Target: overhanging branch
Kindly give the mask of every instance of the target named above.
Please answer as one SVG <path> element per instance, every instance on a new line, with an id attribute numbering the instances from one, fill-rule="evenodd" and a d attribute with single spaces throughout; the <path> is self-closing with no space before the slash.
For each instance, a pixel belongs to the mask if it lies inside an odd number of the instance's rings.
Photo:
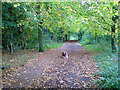
<path id="1" fill-rule="evenodd" d="M 109 26 L 113 26 L 111 25 L 105 21 L 104 17 L 102 17 L 102 18 L 106 24 L 108 24 Z"/>

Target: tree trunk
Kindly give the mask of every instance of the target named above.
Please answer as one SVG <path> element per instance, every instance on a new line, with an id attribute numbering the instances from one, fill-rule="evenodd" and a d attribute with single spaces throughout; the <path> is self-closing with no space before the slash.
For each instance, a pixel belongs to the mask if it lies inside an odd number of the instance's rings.
<path id="1" fill-rule="evenodd" d="M 61 42 L 62 38 L 60 34 L 59 35 L 58 37 L 57 35 L 57 41 L 60 42 Z"/>
<path id="2" fill-rule="evenodd" d="M 65 41 L 65 37 L 62 37 L 63 41 L 64 43 Z"/>
<path id="3" fill-rule="evenodd" d="M 97 45 L 97 30 L 95 28 L 95 41 Z"/>
<path id="4" fill-rule="evenodd" d="M 120 30 L 118 30 L 118 41 L 119 39 L 118 43 L 118 47 L 120 47 L 120 34 Z M 118 18 L 118 29 L 120 29 L 120 16 Z M 120 13 L 120 0 L 118 3 L 118 9 L 120 15 Z M 120 58 L 120 48 L 119 49 L 119 60 Z M 120 75 L 120 74 L 119 73 L 119 75 Z"/>
<path id="5" fill-rule="evenodd" d="M 51 40 L 53 40 L 53 33 L 51 33 Z"/>
<path id="6" fill-rule="evenodd" d="M 42 32 L 43 26 L 42 28 L 43 19 L 39 22 L 38 23 L 38 34 L 39 46 L 39 52 L 44 52 L 43 47 L 43 41 Z M 41 12 L 42 11 L 37 11 L 36 14 L 37 14 L 37 18 L 40 19 L 39 16 L 39 15 Z M 39 3 L 36 8 L 36 9 L 40 8 L 40 7 Z"/>
<path id="7" fill-rule="evenodd" d="M 112 25 L 111 30 L 111 42 L 112 52 L 115 52 L 116 48 L 115 47 L 115 34 L 114 36 L 115 32 L 115 25 L 116 24 Z"/>
<path id="8" fill-rule="evenodd" d="M 65 35 L 65 41 L 67 41 L 67 39 L 68 35 Z"/>
<path id="9" fill-rule="evenodd" d="M 22 25 L 22 36 L 21 45 L 22 49 L 25 49 L 25 42 L 24 29 L 24 25 Z"/>
<path id="10" fill-rule="evenodd" d="M 21 41 L 21 47 L 23 51 L 25 48 L 25 42 L 23 38 Z"/>
<path id="11" fill-rule="evenodd" d="M 41 31 L 42 27 L 40 24 L 38 28 L 38 33 L 39 45 L 39 52 L 44 52 L 43 47 L 43 43 L 42 30 Z"/>
<path id="12" fill-rule="evenodd" d="M 82 38 L 82 33 L 80 31 L 78 35 L 78 40 L 81 40 Z"/>
<path id="13" fill-rule="evenodd" d="M 81 34 L 79 32 L 78 36 L 78 40 L 81 40 Z"/>
<path id="14" fill-rule="evenodd" d="M 118 22 L 116 20 L 120 17 L 116 15 L 114 16 L 112 16 L 112 20 L 114 23 L 111 27 L 111 42 L 112 52 L 115 52 L 116 51 L 115 42 L 115 24 Z"/>
<path id="15" fill-rule="evenodd" d="M 13 31 L 10 36 L 10 39 L 7 43 L 7 47 L 11 55 L 12 53 L 13 55 Z"/>
<path id="16" fill-rule="evenodd" d="M 68 39 L 66 40 L 70 40 L 70 35 L 68 35 Z"/>

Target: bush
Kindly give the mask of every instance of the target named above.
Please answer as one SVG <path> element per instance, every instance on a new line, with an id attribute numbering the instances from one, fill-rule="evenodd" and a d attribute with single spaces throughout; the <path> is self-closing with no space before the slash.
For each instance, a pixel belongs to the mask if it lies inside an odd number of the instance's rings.
<path id="1" fill-rule="evenodd" d="M 100 76 L 98 80 L 94 81 L 97 85 L 98 87 L 107 88 L 119 88 L 118 83 L 119 85 L 118 79 L 119 81 L 118 75 L 119 77 L 118 68 L 118 55 L 116 51 L 116 53 L 112 53 L 112 51 L 110 47 L 110 43 L 109 41 L 105 41 L 104 39 L 98 43 L 96 44 L 94 41 L 94 40 L 85 38 L 83 38 L 80 42 L 82 45 L 83 46 L 89 51 L 96 51 L 101 53 L 97 55 L 92 56 L 94 57 L 92 58 L 96 61 L 97 61 L 98 68 L 101 70 L 96 74 L 94 74 Z M 91 36 L 90 38 L 92 38 Z M 92 42 L 90 41 L 92 40 Z"/>
<path id="2" fill-rule="evenodd" d="M 118 88 L 118 83 L 119 85 L 118 80 L 118 65 L 117 58 L 117 54 L 115 54 L 115 53 L 111 55 L 110 53 L 104 52 L 98 55 L 93 56 L 93 59 L 97 61 L 98 63 L 98 67 L 100 70 L 101 71 L 96 74 L 100 76 L 100 77 L 101 78 L 97 79 L 96 84 L 97 82 L 98 86 L 105 88 Z"/>
<path id="3" fill-rule="evenodd" d="M 99 78 L 101 79 L 97 79 L 96 83 L 100 86 L 104 88 L 118 88 L 118 64 L 116 60 L 112 60 L 108 61 L 103 61 L 98 63 L 98 67 L 100 68 L 100 72 L 98 72 L 98 75 L 102 76 Z"/>

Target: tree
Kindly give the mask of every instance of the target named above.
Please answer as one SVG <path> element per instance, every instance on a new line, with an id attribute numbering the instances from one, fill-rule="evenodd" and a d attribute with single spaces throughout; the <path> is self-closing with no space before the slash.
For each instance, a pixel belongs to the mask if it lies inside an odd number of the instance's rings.
<path id="1" fill-rule="evenodd" d="M 46 27 L 49 31 L 52 40 L 61 41 L 65 41 L 69 40 L 71 34 L 77 34 L 79 39 L 80 41 L 83 35 L 83 31 L 85 31 L 84 35 L 85 34 L 88 34 L 88 36 L 90 32 L 94 37 L 94 41 L 95 40 L 97 44 L 100 36 L 105 37 L 106 35 L 111 36 L 111 45 L 113 52 L 115 49 L 115 36 L 117 31 L 116 29 L 116 25 L 118 21 L 118 15 L 116 14 L 118 11 L 118 5 L 114 2 L 87 2 L 82 2 L 78 3 L 74 2 L 39 2 L 29 3 L 31 2 L 23 3 L 10 3 L 4 2 L 3 5 L 3 26 L 3 31 L 2 33 L 3 37 L 2 42 L 3 40 L 3 48 L 8 49 L 12 54 L 13 50 L 17 47 L 19 47 L 22 49 L 28 48 L 29 45 L 32 49 L 35 45 L 32 43 L 39 43 L 39 52 L 43 52 L 43 41 L 44 37 L 43 36 L 46 31 L 45 29 Z"/>
<path id="2" fill-rule="evenodd" d="M 21 9 L 24 9 L 20 7 L 20 5 L 18 4 L 17 5 L 13 3 L 7 3 L 7 2 L 5 2 L 2 5 L 3 6 L 3 11 L 2 14 L 4 18 L 3 18 L 3 23 L 2 23 L 2 26 L 3 26 L 3 32 L 2 33 L 3 33 L 3 40 L 2 41 L 4 42 L 2 44 L 3 44 L 4 48 L 7 48 L 10 51 L 11 55 L 13 53 L 13 49 L 14 49 L 14 41 L 15 41 L 15 38 L 14 37 L 18 37 L 18 36 L 16 36 L 17 30 L 16 30 L 17 29 L 17 25 L 20 19 L 18 21 L 17 18 L 19 18 L 21 14 L 22 13 L 24 12 L 24 10 L 22 10 L 23 12 L 21 12 Z M 17 7 L 17 5 L 19 6 Z M 19 8 L 21 8 L 20 10 Z M 16 6 L 15 5 L 16 5 Z M 19 7 L 19 8 L 18 8 Z"/>

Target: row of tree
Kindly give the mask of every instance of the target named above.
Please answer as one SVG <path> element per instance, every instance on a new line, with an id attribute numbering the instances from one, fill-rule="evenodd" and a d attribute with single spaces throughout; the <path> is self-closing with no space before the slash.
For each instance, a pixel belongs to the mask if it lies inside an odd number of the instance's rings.
<path id="1" fill-rule="evenodd" d="M 34 44 L 35 43 L 39 43 L 39 52 L 43 52 L 43 39 L 44 39 L 43 35 L 47 34 L 52 40 L 56 39 L 58 41 L 66 41 L 70 39 L 70 35 L 74 33 L 78 35 L 78 39 L 81 40 L 83 34 L 87 34 L 91 33 L 95 38 L 96 44 L 98 41 L 98 37 L 102 37 L 107 36 L 105 35 L 111 36 L 111 45 L 113 52 L 115 49 L 115 45 L 118 41 L 116 40 L 118 31 L 117 22 L 118 24 L 118 2 L 87 2 L 83 1 L 83 2 L 33 2 L 35 3 L 30 2 L 24 3 L 26 2 L 13 3 L 15 2 L 3 2 L 2 5 L 2 48 L 4 49 L 8 49 L 12 55 L 14 49 L 15 51 L 18 47 L 25 50 L 30 43 Z"/>

